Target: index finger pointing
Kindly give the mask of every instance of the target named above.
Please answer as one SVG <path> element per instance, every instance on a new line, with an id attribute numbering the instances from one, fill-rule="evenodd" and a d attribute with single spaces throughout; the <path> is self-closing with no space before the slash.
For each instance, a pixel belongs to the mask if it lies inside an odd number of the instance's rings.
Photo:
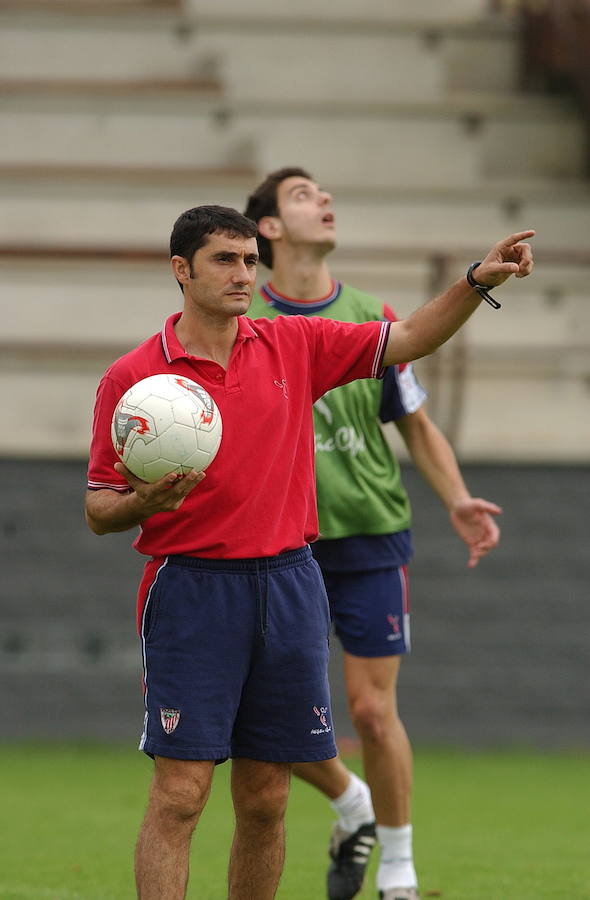
<path id="1" fill-rule="evenodd" d="M 535 230 L 528 230 L 521 232 L 512 234 L 501 242 L 502 245 L 507 247 L 512 246 L 527 238 L 531 237 L 535 235 Z"/>

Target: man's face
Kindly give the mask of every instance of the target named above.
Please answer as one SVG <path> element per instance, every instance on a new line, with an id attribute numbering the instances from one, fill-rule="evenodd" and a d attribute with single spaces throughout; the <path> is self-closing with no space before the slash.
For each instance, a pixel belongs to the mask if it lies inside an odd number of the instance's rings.
<path id="1" fill-rule="evenodd" d="M 256 238 L 234 237 L 221 232 L 209 236 L 207 242 L 195 252 L 189 271 L 190 277 L 184 283 L 186 287 L 185 298 L 190 300 L 197 310 L 214 318 L 228 318 L 246 313 L 249 307 L 256 278 L 256 268 L 258 260 L 258 251 Z"/>
<path id="2" fill-rule="evenodd" d="M 313 245 L 327 252 L 335 247 L 335 219 L 332 207 L 332 196 L 322 189 L 313 181 L 299 176 L 291 176 L 280 183 L 277 192 L 277 200 L 282 229 L 282 239 L 294 245 L 303 244 Z"/>

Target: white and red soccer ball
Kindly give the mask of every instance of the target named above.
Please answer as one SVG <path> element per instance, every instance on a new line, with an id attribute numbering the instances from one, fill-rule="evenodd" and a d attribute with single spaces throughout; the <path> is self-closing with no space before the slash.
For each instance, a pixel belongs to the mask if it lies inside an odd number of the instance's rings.
<path id="1" fill-rule="evenodd" d="M 218 451 L 222 435 L 222 424 L 220 412 L 212 397 L 201 385 L 181 375 L 159 374 L 142 379 L 127 390 L 118 403 L 113 414 L 111 433 L 114 447 L 121 460 L 132 473 L 142 480 L 153 483 L 172 471 L 185 474 L 192 470 L 203 471 L 210 465 Z"/>

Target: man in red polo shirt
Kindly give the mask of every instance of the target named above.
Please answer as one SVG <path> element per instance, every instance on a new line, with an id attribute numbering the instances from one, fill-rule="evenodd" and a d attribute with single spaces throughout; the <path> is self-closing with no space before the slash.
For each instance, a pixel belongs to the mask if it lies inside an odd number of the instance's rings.
<path id="1" fill-rule="evenodd" d="M 465 277 L 403 322 L 343 323 L 302 317 L 252 321 L 245 318 L 255 282 L 257 261 L 256 226 L 235 211 L 220 207 L 199 207 L 183 213 L 174 225 L 170 244 L 172 269 L 185 299 L 182 312 L 169 318 L 162 331 L 114 363 L 103 376 L 97 392 L 86 500 L 86 519 L 97 535 L 140 527 L 135 547 L 149 557 L 138 595 L 138 615 L 143 651 L 146 713 L 140 748 L 155 759 L 154 779 L 136 851 L 136 879 L 139 900 L 182 900 L 186 892 L 190 838 L 209 794 L 215 762 L 231 757 L 236 826 L 229 867 L 229 900 L 273 900 L 283 866 L 285 812 L 291 763 L 326 759 L 335 756 L 327 678 L 329 614 L 325 589 L 308 544 L 316 538 L 312 404 L 328 390 L 359 378 L 381 377 L 384 367 L 426 355 L 450 337 L 476 309 L 482 298 Z M 221 410 L 224 432 L 221 447 L 207 474 L 169 475 L 150 485 L 136 478 L 119 462 L 110 440 L 110 422 L 116 403 L 133 382 L 164 371 L 186 376 L 205 386 Z M 524 241 L 533 232 L 522 232 L 496 244 L 476 269 L 478 281 L 489 288 L 532 271 L 532 253 Z"/>

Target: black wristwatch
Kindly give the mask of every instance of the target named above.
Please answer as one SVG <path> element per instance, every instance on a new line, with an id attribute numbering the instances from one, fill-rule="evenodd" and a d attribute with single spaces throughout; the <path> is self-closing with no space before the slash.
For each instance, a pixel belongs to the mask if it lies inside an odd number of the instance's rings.
<path id="1" fill-rule="evenodd" d="M 476 281 L 473 276 L 473 272 L 483 261 L 476 261 L 471 264 L 467 270 L 466 277 L 469 284 L 485 301 L 495 309 L 501 308 L 501 304 L 494 298 L 493 298 L 489 292 L 491 288 Z"/>

